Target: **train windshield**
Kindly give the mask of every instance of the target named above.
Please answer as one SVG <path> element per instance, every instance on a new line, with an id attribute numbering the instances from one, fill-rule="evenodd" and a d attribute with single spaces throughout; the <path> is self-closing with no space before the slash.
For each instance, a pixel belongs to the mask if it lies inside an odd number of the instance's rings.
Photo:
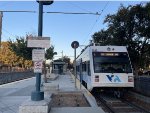
<path id="1" fill-rule="evenodd" d="M 123 52 L 112 52 L 114 53 L 106 52 L 93 52 L 93 58 L 94 72 L 97 73 L 132 73 L 132 71 L 130 61 L 127 53 Z"/>

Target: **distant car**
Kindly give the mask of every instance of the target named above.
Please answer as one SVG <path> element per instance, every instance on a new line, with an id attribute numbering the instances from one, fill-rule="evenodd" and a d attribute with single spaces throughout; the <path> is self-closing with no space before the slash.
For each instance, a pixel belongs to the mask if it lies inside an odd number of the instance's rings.
<path id="1" fill-rule="evenodd" d="M 142 74 L 146 75 L 149 75 L 150 77 L 150 71 L 147 71 Z"/>

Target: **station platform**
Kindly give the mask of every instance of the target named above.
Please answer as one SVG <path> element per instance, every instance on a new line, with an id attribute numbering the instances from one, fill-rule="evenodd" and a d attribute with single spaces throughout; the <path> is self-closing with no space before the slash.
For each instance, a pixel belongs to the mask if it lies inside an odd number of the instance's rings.
<path id="1" fill-rule="evenodd" d="M 101 108 L 97 106 L 96 102 L 91 94 L 82 86 L 80 90 L 80 85 L 78 79 L 77 82 L 77 87 L 75 87 L 75 85 L 74 76 L 69 73 L 69 72 L 63 75 L 55 75 L 51 76 L 48 80 L 48 83 L 43 83 L 41 89 L 42 90 L 44 91 L 44 96 L 47 97 L 51 98 L 50 105 L 51 108 L 49 112 L 48 113 L 94 113 L 104 113 L 104 112 Z M 19 113 L 19 106 L 23 103 L 28 100 L 31 100 L 31 92 L 35 90 L 35 77 L 33 77 L 31 78 L 15 82 L 2 85 L 0 85 L 0 113 Z M 87 104 L 83 102 L 82 102 L 84 99 L 85 97 L 85 102 L 87 102 Z M 75 103 L 74 101 L 75 98 Z"/>
<path id="2" fill-rule="evenodd" d="M 31 98 L 31 93 L 35 88 L 35 77 L 31 78 L 29 78 L 27 79 L 14 82 L 6 84 L 0 85 L 0 113 L 19 113 L 19 106 L 26 100 Z"/>

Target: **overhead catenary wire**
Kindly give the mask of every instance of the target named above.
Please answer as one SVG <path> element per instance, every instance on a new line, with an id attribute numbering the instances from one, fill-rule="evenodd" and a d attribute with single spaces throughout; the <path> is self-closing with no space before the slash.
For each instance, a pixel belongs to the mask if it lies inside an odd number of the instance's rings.
<path id="1" fill-rule="evenodd" d="M 84 13 L 72 12 L 46 12 L 44 13 L 49 13 L 62 14 L 86 14 L 84 15 L 88 14 L 95 15 L 101 15 L 97 12 L 95 13 Z"/>
<path id="2" fill-rule="evenodd" d="M 17 10 L 0 10 L 0 12 L 18 12 L 22 13 L 23 12 L 32 13 L 36 13 L 36 11 L 27 11 L 21 10 L 23 11 L 19 10 L 21 11 Z"/>
<path id="3" fill-rule="evenodd" d="M 14 13 L 17 12 L 17 13 L 36 13 L 36 11 L 29 11 L 29 10 L 0 10 L 0 11 L 3 14 L 3 13 Z M 8 31 L 2 28 L 1 28 L 0 33 L 2 30 L 2 29 L 14 37 L 16 37 L 7 31 Z M 1 40 L 2 40 L 0 35 L 0 45 L 1 45 Z M 2 21 L 1 21 L 1 24 L 2 24 Z M 1 34 L 0 34 L 1 35 Z"/>
<path id="4" fill-rule="evenodd" d="M 103 9 L 102 9 L 100 14 L 99 12 L 99 16 L 96 18 L 96 20 L 89 31 L 88 35 L 86 36 L 83 42 L 84 45 L 85 43 L 87 39 L 87 38 L 93 30 L 100 17 L 108 5 L 109 1 L 108 1 L 105 5 Z"/>
<path id="5" fill-rule="evenodd" d="M 78 12 L 44 12 L 42 13 L 47 13 L 60 14 L 87 14 L 96 15 L 100 15 L 98 12 L 94 13 L 90 12 L 86 13 L 87 12 L 83 13 L 85 12 L 82 13 Z M 12 13 L 16 12 L 20 12 L 20 13 L 24 12 L 31 13 L 38 13 L 35 11 L 25 11 L 21 10 L 23 11 L 19 10 L 21 11 L 13 10 L 15 11 L 11 10 L 13 11 L 9 10 L 0 10 L 0 12 L 4 12 L 7 13 L 7 12 L 11 13 L 12 11 Z"/>
<path id="6" fill-rule="evenodd" d="M 66 2 L 69 4 L 75 7 L 80 9 L 89 13 L 93 13 L 92 12 L 79 6 L 78 5 L 71 2 Z"/>
<path id="7" fill-rule="evenodd" d="M 37 13 L 37 11 L 21 10 L 0 10 L 0 12 L 5 13 L 16 13 L 14 12 L 21 13 Z M 93 15 L 100 15 L 98 12 L 94 13 L 88 12 L 90 13 L 85 13 L 71 12 L 42 12 L 45 13 L 49 13 L 62 14 L 75 14 L 80 15 L 78 14 L 90 15 L 88 14 Z M 0 42 L 1 44 L 1 40 L 0 38 Z M 5 31 L 7 32 L 6 29 Z M 13 35 L 12 34 L 12 36 L 13 36 Z"/>
<path id="8" fill-rule="evenodd" d="M 90 12 L 86 13 L 87 12 L 83 13 L 85 12 L 82 13 L 78 12 L 44 12 L 42 13 L 47 13 L 60 14 L 87 14 L 96 15 L 100 15 L 98 12 L 94 13 Z M 19 11 L 15 10 L 0 10 L 0 12 L 8 13 L 7 12 L 11 13 L 12 11 L 12 13 L 19 12 L 21 13 L 24 12 L 27 13 L 25 12 L 30 13 L 37 13 L 37 11 L 29 11 L 19 10 L 21 11 L 17 10 Z"/>
<path id="9" fill-rule="evenodd" d="M 1 29 L 6 32 L 8 32 L 6 33 L 10 35 L 14 37 L 17 37 L 5 29 L 3 28 Z"/>

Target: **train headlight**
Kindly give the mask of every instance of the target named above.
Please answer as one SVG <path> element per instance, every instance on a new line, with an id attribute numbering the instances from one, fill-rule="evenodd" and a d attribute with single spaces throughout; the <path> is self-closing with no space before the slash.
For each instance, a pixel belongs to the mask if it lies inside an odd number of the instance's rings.
<path id="1" fill-rule="evenodd" d="M 95 82 L 99 82 L 99 76 L 97 75 L 95 75 Z"/>
<path id="2" fill-rule="evenodd" d="M 128 82 L 133 82 L 133 76 L 128 76 Z"/>

